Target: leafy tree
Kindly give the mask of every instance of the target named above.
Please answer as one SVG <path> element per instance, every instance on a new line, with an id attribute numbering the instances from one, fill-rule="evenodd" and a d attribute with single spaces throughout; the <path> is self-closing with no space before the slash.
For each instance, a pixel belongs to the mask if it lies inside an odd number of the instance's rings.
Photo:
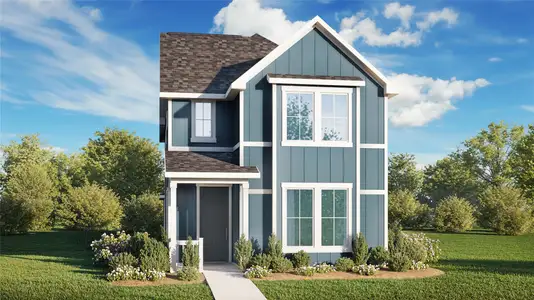
<path id="1" fill-rule="evenodd" d="M 139 231 L 142 232 L 147 232 L 154 237 L 159 237 L 161 234 L 161 228 L 163 224 L 164 213 L 163 210 L 163 201 L 159 199 L 159 195 L 153 194 L 144 194 L 138 197 L 135 196 L 131 199 L 125 202 L 124 207 L 124 216 L 122 220 L 122 229 L 133 232 Z"/>
<path id="2" fill-rule="evenodd" d="M 532 203 L 534 203 L 534 125 L 529 125 L 528 133 L 524 136 L 516 143 L 510 159 L 511 164 L 513 171 L 512 175 L 518 187 L 520 187 L 525 193 Z"/>
<path id="3" fill-rule="evenodd" d="M 436 208 L 435 215 L 435 226 L 438 231 L 453 232 L 463 232 L 472 228 L 475 221 L 475 219 L 473 215 L 475 210 L 473 206 L 466 200 L 455 196 L 451 196 L 442 200 Z"/>
<path id="4" fill-rule="evenodd" d="M 9 177 L 2 194 L 2 199 L 0 199 L 0 221 L 4 223 L 4 231 L 7 233 L 22 233 L 31 230 L 39 230 L 46 229 L 50 226 L 49 217 L 54 206 L 53 197 L 55 194 L 55 189 L 45 166 L 34 161 L 30 160 L 25 163 L 19 163 L 10 165 L 9 170 Z"/>
<path id="5" fill-rule="evenodd" d="M 139 196 L 145 193 L 160 193 L 163 185 L 163 161 L 161 153 L 158 149 L 157 145 L 148 139 L 139 137 L 134 134 L 124 130 L 106 128 L 104 132 L 97 131 L 94 139 L 90 139 L 88 144 L 83 149 L 84 169 L 88 176 L 89 181 L 110 188 L 120 197 L 121 201 L 128 199 L 133 196 Z"/>
<path id="6" fill-rule="evenodd" d="M 388 177 L 389 191 L 392 192 L 403 190 L 408 191 L 415 196 L 419 195 L 421 191 L 423 183 L 423 173 L 416 168 L 415 155 L 400 153 L 402 154 L 393 154 L 389 157 L 388 164 Z"/>
<path id="7" fill-rule="evenodd" d="M 411 191 L 405 190 L 397 190 L 389 193 L 388 202 L 388 219 L 390 224 L 402 225 L 406 226 L 417 214 L 420 204 L 415 198 Z"/>

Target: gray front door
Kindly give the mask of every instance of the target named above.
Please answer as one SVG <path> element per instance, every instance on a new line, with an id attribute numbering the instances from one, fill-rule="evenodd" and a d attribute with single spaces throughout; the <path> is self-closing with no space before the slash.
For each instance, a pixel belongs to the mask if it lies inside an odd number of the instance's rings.
<path id="1" fill-rule="evenodd" d="M 229 236 L 228 207 L 228 199 L 229 193 L 227 187 L 200 187 L 200 237 L 204 237 L 204 261 L 228 261 L 228 240 Z"/>

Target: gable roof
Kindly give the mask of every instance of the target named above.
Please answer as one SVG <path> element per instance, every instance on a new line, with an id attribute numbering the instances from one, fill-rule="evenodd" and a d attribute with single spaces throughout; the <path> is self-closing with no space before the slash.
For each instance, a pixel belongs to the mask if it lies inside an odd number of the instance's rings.
<path id="1" fill-rule="evenodd" d="M 237 35 L 213 34 L 179 33 L 171 32 L 160 34 L 160 93 L 195 93 L 224 94 L 229 88 L 232 82 L 238 78 L 259 61 L 277 47 L 275 43 L 257 34 L 249 37 Z"/>

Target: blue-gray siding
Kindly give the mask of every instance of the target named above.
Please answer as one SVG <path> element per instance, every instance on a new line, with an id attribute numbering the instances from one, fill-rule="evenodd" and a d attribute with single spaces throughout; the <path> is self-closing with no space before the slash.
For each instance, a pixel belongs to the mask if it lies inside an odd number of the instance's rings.
<path id="1" fill-rule="evenodd" d="M 232 199 L 231 203 L 232 219 L 231 225 L 232 223 L 232 245 L 234 245 L 235 243 L 239 238 L 239 194 L 240 196 L 239 189 L 239 185 L 232 185 Z M 232 260 L 234 260 L 234 247 L 232 246 Z"/>
<path id="2" fill-rule="evenodd" d="M 380 245 L 385 245 L 384 236 L 384 195 L 361 195 L 360 202 L 361 214 L 360 212 L 361 222 L 361 231 L 365 236 L 369 247 L 374 247 Z"/>
<path id="3" fill-rule="evenodd" d="M 268 238 L 271 233 L 272 229 L 272 196 L 267 194 L 263 195 L 249 195 L 249 236 L 253 243 L 255 250 L 265 250 L 268 242 Z"/>
<path id="4" fill-rule="evenodd" d="M 248 166 L 257 166 L 259 170 L 261 175 L 261 179 L 253 179 L 249 180 L 251 190 L 252 189 L 271 189 L 272 185 L 272 147 L 245 147 L 243 151 L 244 151 L 244 164 Z"/>
<path id="5" fill-rule="evenodd" d="M 361 154 L 360 167 L 361 171 L 360 182 L 360 188 L 363 190 L 383 190 L 384 186 L 385 174 L 384 176 L 385 168 L 384 164 L 385 162 L 384 149 L 360 149 Z"/>

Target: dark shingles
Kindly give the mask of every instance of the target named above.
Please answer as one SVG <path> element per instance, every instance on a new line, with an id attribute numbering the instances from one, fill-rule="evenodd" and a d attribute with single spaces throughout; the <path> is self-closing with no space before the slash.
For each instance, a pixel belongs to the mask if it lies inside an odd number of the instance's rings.
<path id="1" fill-rule="evenodd" d="M 237 165 L 201 154 L 201 153 L 178 151 L 166 151 L 165 156 L 166 172 L 219 172 L 242 173 L 260 173 L 256 167 L 246 167 Z"/>

